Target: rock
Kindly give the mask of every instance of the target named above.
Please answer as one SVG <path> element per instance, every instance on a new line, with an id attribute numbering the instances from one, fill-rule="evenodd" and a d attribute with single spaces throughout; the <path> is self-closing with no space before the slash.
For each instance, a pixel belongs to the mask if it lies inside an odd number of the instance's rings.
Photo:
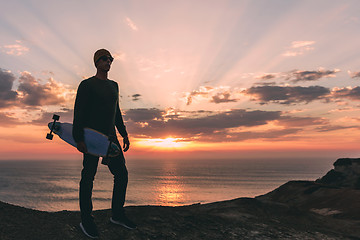
<path id="1" fill-rule="evenodd" d="M 333 214 L 321 214 L 324 215 L 330 215 L 339 219 L 360 221 L 360 200 L 360 190 L 347 188 L 338 188 L 326 185 L 311 181 L 290 181 L 271 192 L 261 196 L 255 197 L 260 200 L 280 203 L 285 204 L 290 207 L 296 208 L 302 211 L 323 212 L 327 211 Z"/>
<path id="2" fill-rule="evenodd" d="M 326 175 L 316 181 L 318 183 L 320 183 L 335 187 L 352 188 L 356 189 L 360 189 L 360 158 L 340 158 L 333 164 L 335 169 L 330 170 Z"/>

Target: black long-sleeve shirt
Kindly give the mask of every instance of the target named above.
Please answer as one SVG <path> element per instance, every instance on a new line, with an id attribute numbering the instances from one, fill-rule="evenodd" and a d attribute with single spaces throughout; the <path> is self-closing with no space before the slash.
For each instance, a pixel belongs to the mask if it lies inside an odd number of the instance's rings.
<path id="1" fill-rule="evenodd" d="M 115 125 L 122 137 L 126 137 L 127 133 L 120 110 L 118 100 L 119 92 L 117 83 L 111 80 L 103 80 L 99 79 L 94 76 L 81 82 L 78 88 L 74 109 L 73 130 L 72 134 L 75 141 L 78 142 L 84 141 L 84 129 L 85 127 L 94 129 L 106 135 L 112 135 L 116 136 L 115 131 Z"/>

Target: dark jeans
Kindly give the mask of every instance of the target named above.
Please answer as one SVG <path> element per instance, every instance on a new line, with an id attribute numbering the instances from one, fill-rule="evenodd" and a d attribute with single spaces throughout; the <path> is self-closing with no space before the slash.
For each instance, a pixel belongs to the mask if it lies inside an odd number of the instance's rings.
<path id="1" fill-rule="evenodd" d="M 82 221 L 85 221 L 91 218 L 92 208 L 93 210 L 92 199 L 92 195 L 93 183 L 95 175 L 96 174 L 99 160 L 99 157 L 94 156 L 89 154 L 84 154 L 83 159 L 83 168 L 81 174 L 79 197 L 81 214 Z M 127 185 L 128 181 L 128 172 L 125 164 L 125 160 L 122 153 L 115 157 L 111 158 L 108 167 L 110 171 L 114 176 L 114 180 L 112 202 L 112 215 L 116 217 L 121 217 L 124 213 L 123 207 L 125 202 L 125 198 Z"/>

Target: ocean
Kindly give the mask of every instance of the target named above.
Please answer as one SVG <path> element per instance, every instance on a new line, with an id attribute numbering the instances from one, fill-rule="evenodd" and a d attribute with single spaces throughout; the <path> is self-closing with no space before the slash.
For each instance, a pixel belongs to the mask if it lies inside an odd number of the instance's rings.
<path id="1" fill-rule="evenodd" d="M 242 197 L 253 197 L 264 194 L 276 188 L 290 180 L 315 180 L 323 175 L 332 168 L 332 164 L 336 159 L 287 159 L 209 160 L 188 160 L 127 160 L 127 166 L 129 173 L 129 181 L 126 202 L 126 206 L 147 205 L 178 206 L 199 203 L 206 203 L 227 200 Z M 0 201 L 34 209 L 48 211 L 79 210 L 78 203 L 78 189 L 82 164 L 82 160 L 46 161 L 20 161 L 0 161 Z M 98 171 L 94 182 L 93 199 L 94 210 L 111 208 L 111 201 L 113 177 L 106 166 L 99 164 Z"/>

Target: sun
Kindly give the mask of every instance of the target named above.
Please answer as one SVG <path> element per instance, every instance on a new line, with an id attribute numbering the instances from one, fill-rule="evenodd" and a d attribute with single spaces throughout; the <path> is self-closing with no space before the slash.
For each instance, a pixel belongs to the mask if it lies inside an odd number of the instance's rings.
<path id="1" fill-rule="evenodd" d="M 182 149 L 186 147 L 191 143 L 186 141 L 182 138 L 178 138 L 168 137 L 166 138 L 146 139 L 138 139 L 137 144 L 138 144 L 144 147 L 153 147 L 161 149 L 170 149 L 168 150 L 175 149 Z"/>

